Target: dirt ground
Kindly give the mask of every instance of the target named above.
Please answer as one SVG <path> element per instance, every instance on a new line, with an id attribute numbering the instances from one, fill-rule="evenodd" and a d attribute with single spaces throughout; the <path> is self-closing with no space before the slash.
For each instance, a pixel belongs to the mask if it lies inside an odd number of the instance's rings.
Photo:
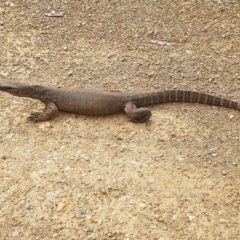
<path id="1" fill-rule="evenodd" d="M 35 100 L 16 97 L 0 92 L 0 172 L 1 176 L 0 191 L 0 239 L 93 239 L 129 240 L 136 239 L 164 240 L 177 239 L 208 239 L 221 240 L 240 239 L 240 113 L 234 110 L 195 104 L 181 104 L 177 103 L 151 106 L 153 115 L 148 125 L 130 123 L 124 113 L 103 117 L 93 117 L 61 112 L 58 118 L 48 122 L 38 123 L 27 122 L 26 118 L 32 111 L 41 109 L 43 105 Z M 240 0 L 171 0 L 150 0 L 146 1 L 134 0 L 81 0 L 77 1 L 63 0 L 13 0 L 0 2 L 0 81 L 12 81 L 50 86 L 67 86 L 109 90 L 134 91 L 184 89 L 200 91 L 240 101 Z M 63 13 L 63 17 L 47 17 L 52 10 Z"/>

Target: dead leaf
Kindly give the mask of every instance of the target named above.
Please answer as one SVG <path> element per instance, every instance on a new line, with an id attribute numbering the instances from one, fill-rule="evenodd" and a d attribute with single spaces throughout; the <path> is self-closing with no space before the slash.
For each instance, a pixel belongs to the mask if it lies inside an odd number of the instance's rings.
<path id="1" fill-rule="evenodd" d="M 72 198 L 70 197 L 65 197 L 67 198 L 63 198 L 62 200 L 63 201 L 59 203 L 56 210 L 59 211 L 63 211 L 66 207 L 68 205 L 72 202 Z"/>

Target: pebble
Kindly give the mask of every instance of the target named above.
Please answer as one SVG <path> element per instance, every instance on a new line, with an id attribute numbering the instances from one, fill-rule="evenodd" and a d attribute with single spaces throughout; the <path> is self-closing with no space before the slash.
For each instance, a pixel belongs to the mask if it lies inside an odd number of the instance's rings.
<path id="1" fill-rule="evenodd" d="M 54 178 L 54 182 L 59 183 L 63 182 L 63 179 L 59 176 L 57 176 Z"/>
<path id="2" fill-rule="evenodd" d="M 169 229 L 168 228 L 165 224 L 162 229 L 165 231 Z"/>
<path id="3" fill-rule="evenodd" d="M 0 7 L 0 13 L 4 13 L 5 11 L 5 9 Z"/>
<path id="4" fill-rule="evenodd" d="M 87 210 L 80 210 L 79 213 L 80 216 L 87 215 Z"/>
<path id="5" fill-rule="evenodd" d="M 63 150 L 67 147 L 65 145 L 61 145 L 59 148 L 61 150 Z"/>
<path id="6" fill-rule="evenodd" d="M 1 71 L 0 74 L 2 77 L 7 77 L 9 73 L 7 72 Z"/>
<path id="7" fill-rule="evenodd" d="M 66 166 L 68 167 L 65 167 L 64 172 L 69 172 L 72 168 L 70 166 Z"/>
<path id="8" fill-rule="evenodd" d="M 106 194 L 106 192 L 105 188 L 101 188 L 100 190 L 102 194 Z"/>
<path id="9" fill-rule="evenodd" d="M 29 210 L 32 209 L 33 209 L 33 204 L 29 203 L 25 204 L 25 209 Z"/>
<path id="10" fill-rule="evenodd" d="M 20 234 L 19 233 L 16 229 L 13 233 L 12 231 L 12 237 L 16 237 Z"/>
<path id="11" fill-rule="evenodd" d="M 187 55 L 188 54 L 192 54 L 192 51 L 190 50 L 186 50 Z"/>
<path id="12" fill-rule="evenodd" d="M 38 216 L 39 221 L 40 220 L 43 220 L 44 219 L 44 215 L 42 215 Z"/>
<path id="13" fill-rule="evenodd" d="M 226 170 L 225 172 L 223 169 L 222 174 L 223 175 L 227 175 L 228 174 Z"/>
<path id="14" fill-rule="evenodd" d="M 145 203 L 141 203 L 138 205 L 142 208 L 145 208 L 146 206 L 146 204 Z"/>
<path id="15" fill-rule="evenodd" d="M 0 155 L 0 157 L 2 160 L 6 160 L 7 156 L 5 154 L 1 154 L 3 155 Z"/>
<path id="16" fill-rule="evenodd" d="M 177 161 L 183 161 L 184 159 L 185 158 L 179 155 L 178 155 L 175 157 Z"/>
<path id="17" fill-rule="evenodd" d="M 72 76 L 73 74 L 72 70 L 71 72 L 70 70 L 67 74 L 68 76 Z"/>
<path id="18" fill-rule="evenodd" d="M 222 218 L 220 218 L 219 222 L 222 224 L 227 222 L 226 219 Z"/>
<path id="19" fill-rule="evenodd" d="M 13 165 L 9 166 L 9 170 L 13 170 L 13 171 L 17 169 L 18 165 L 16 164 L 11 164 Z"/>

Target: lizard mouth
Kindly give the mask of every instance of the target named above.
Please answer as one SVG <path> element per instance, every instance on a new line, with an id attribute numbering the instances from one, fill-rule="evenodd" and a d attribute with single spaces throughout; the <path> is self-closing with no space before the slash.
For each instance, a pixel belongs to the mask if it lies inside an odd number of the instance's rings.
<path id="1" fill-rule="evenodd" d="M 11 87 L 3 87 L 2 86 L 1 91 L 5 92 L 9 92 L 15 89 Z"/>

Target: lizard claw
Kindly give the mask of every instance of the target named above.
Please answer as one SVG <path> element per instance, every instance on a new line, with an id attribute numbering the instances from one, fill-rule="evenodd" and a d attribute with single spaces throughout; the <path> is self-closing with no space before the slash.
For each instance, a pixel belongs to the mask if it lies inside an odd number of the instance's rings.
<path id="1" fill-rule="evenodd" d="M 37 121 L 38 118 L 40 114 L 39 112 L 34 112 L 30 114 L 27 118 L 28 121 L 34 121 L 32 122 Z"/>

